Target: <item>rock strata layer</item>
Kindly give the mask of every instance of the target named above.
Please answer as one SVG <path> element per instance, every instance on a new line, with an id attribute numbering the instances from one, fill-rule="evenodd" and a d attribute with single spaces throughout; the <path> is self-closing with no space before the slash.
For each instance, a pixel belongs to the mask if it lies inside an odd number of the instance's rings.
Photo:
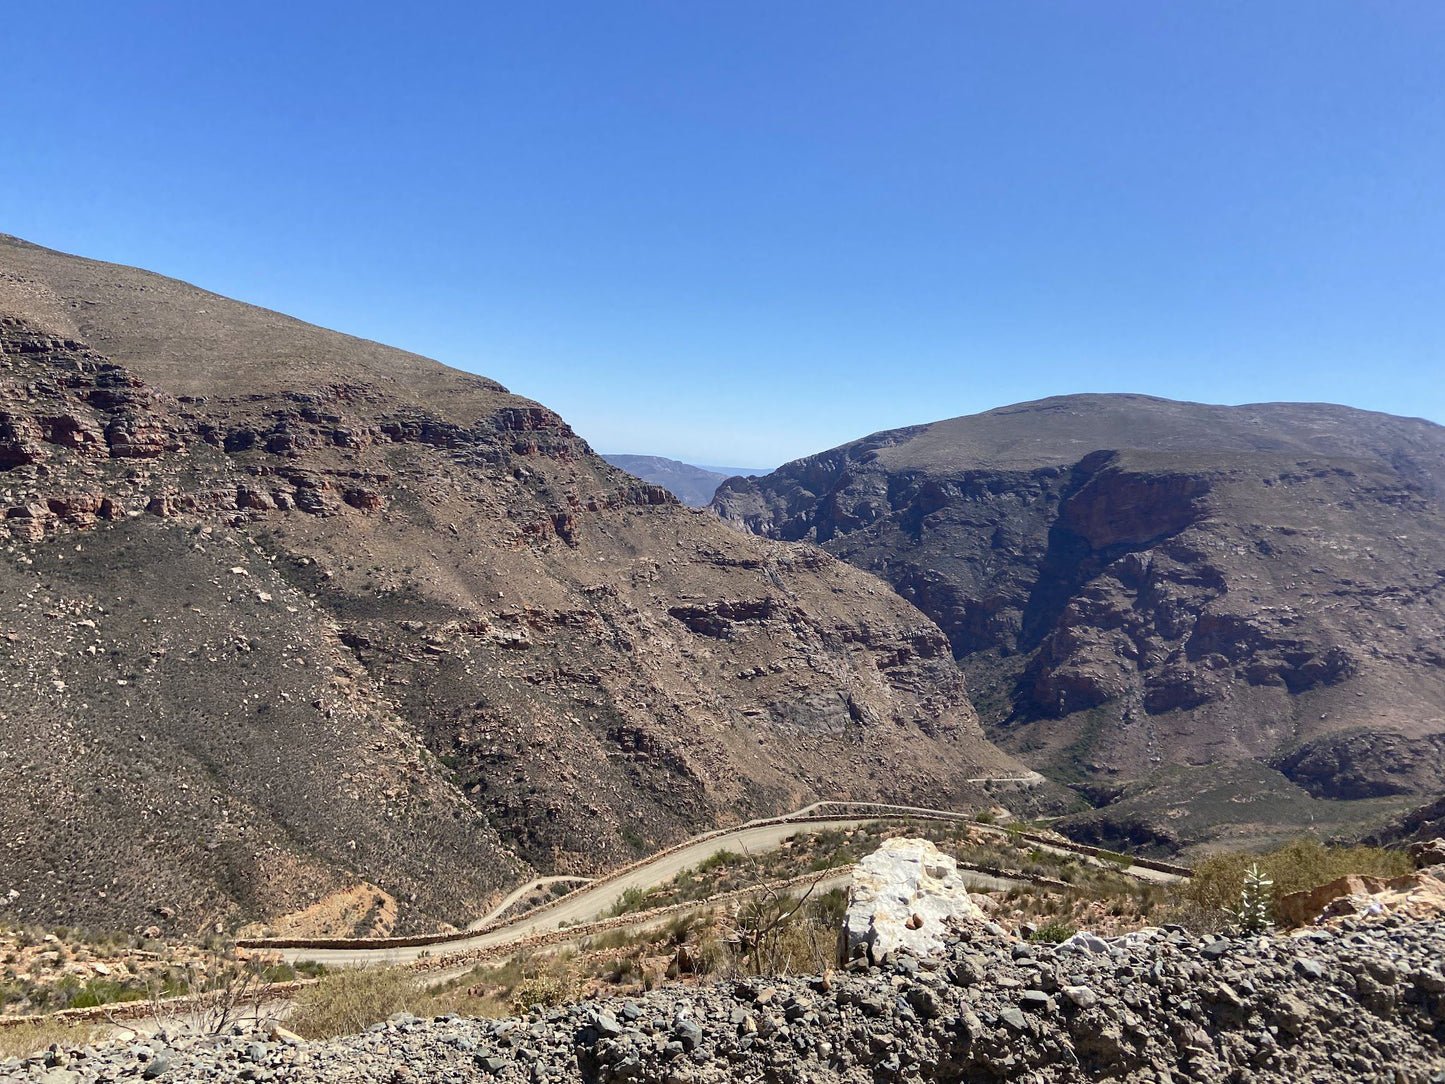
<path id="1" fill-rule="evenodd" d="M 1347 1084 L 1429 1084 L 1445 1073 L 1445 924 L 1387 921 L 1366 925 L 1353 921 L 1293 938 L 1197 939 L 1176 930 L 1157 930 L 1106 943 L 1099 952 L 1073 951 L 980 935 L 953 940 L 941 957 L 922 960 L 900 954 L 887 967 L 808 978 L 762 979 L 662 988 L 636 1000 L 615 999 L 575 1004 L 505 1020 L 393 1018 L 357 1036 L 319 1043 L 268 1042 L 263 1034 L 97 1047 L 0 1065 L 0 1074 L 37 1084 L 88 1084 L 119 1079 L 288 1081 L 297 1084 L 471 1081 L 528 1084 L 563 1081 L 718 1084 L 736 1081 L 892 1082 L 965 1081 L 1053 1084 L 1103 1080 Z"/>

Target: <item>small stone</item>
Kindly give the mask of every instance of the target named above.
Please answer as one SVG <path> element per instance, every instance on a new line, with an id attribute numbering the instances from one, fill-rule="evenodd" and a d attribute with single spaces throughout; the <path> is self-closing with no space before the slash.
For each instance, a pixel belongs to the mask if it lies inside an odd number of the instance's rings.
<path id="1" fill-rule="evenodd" d="M 703 1029 L 693 1020 L 686 1017 L 679 1017 L 674 1023 L 672 1033 L 674 1039 L 682 1044 L 685 1051 L 691 1051 L 697 1048 L 703 1038 Z"/>
<path id="2" fill-rule="evenodd" d="M 1045 992 L 1035 989 L 1030 989 L 1023 992 L 1019 997 L 1019 1001 L 1022 1008 L 1032 1011 L 1048 1011 L 1052 1009 L 1054 1004 L 1052 998 Z"/>
<path id="3" fill-rule="evenodd" d="M 1027 1030 L 1027 1022 L 1022 1012 L 1017 1008 L 1009 1006 L 1002 1010 L 999 1015 L 1001 1022 L 1016 1031 L 1021 1032 Z"/>
<path id="4" fill-rule="evenodd" d="M 1078 985 L 1063 986 L 1063 994 L 1074 1004 L 1080 1008 L 1085 1009 L 1091 1008 L 1098 1003 L 1098 996 L 1093 990 L 1086 986 Z"/>
<path id="5" fill-rule="evenodd" d="M 1056 951 L 1063 953 L 1074 952 L 1096 955 L 1110 952 L 1110 945 L 1100 937 L 1087 931 L 1079 931 L 1059 944 Z"/>
<path id="6" fill-rule="evenodd" d="M 592 1016 L 592 1025 L 603 1037 L 615 1037 L 621 1034 L 623 1029 L 616 1017 L 605 1011 L 599 1010 Z"/>

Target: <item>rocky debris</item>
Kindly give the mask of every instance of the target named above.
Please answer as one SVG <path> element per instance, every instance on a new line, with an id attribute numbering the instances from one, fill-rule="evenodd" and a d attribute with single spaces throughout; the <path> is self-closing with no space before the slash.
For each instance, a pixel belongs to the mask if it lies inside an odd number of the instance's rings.
<path id="1" fill-rule="evenodd" d="M 358 1084 L 362 1081 L 497 1081 L 503 1084 L 572 1081 L 716 1084 L 738 1080 L 884 1082 L 960 1080 L 1044 1084 L 1106 1080 L 1350 1084 L 1366 1081 L 1419 1084 L 1445 1079 L 1445 923 L 1386 920 L 1309 931 L 1294 938 L 1197 939 L 1176 928 L 1146 931 L 1092 952 L 1066 952 L 1045 944 L 1010 944 L 980 930 L 951 939 L 940 956 L 920 959 L 902 953 L 880 968 L 815 977 L 717 982 L 694 988 L 666 986 L 639 998 L 577 1003 L 506 1020 L 397 1017 L 335 1042 L 301 1042 L 263 1033 L 61 1050 L 0 1065 L 7 1079 L 84 1084 L 142 1076 L 164 1057 L 166 1068 L 151 1079 L 285 1081 L 297 1084 Z"/>
<path id="2" fill-rule="evenodd" d="M 1428 869 L 1389 879 L 1371 876 L 1348 875 L 1312 889 L 1284 895 L 1275 902 L 1275 917 L 1283 926 L 1302 926 L 1341 916 L 1396 914 L 1416 918 L 1445 914 L 1445 879 Z"/>
<path id="3" fill-rule="evenodd" d="M 892 838 L 855 865 L 849 889 L 848 906 L 840 941 L 840 955 L 844 963 L 862 958 L 876 965 L 901 952 L 923 958 L 942 951 L 949 928 L 959 923 L 987 921 L 982 909 L 972 900 L 954 858 L 944 854 L 928 839 Z"/>
<path id="4" fill-rule="evenodd" d="M 1436 838 L 1445 838 L 1445 795 L 1435 797 L 1430 801 L 1393 819 L 1377 829 L 1363 836 L 1362 842 L 1369 845 L 1386 846 L 1415 842 L 1427 842 Z"/>
<path id="5" fill-rule="evenodd" d="M 1146 779 L 1165 787 L 1186 767 L 1211 776 L 1232 763 L 1256 768 L 1234 794 L 1134 801 L 1129 815 L 1147 817 L 1159 831 L 1187 829 L 1186 844 L 1206 837 L 1204 816 L 1236 822 L 1257 801 L 1261 825 L 1321 823 L 1332 800 L 1445 791 L 1445 660 L 1439 637 L 1445 602 L 1445 429 L 1432 423 L 1319 404 L 1204 405 L 1133 395 L 1062 396 L 871 436 L 785 465 L 764 478 L 727 480 L 711 505 L 726 522 L 769 538 L 814 541 L 843 560 L 876 572 L 941 626 L 966 672 L 992 738 L 1039 768 L 1111 788 Z"/>

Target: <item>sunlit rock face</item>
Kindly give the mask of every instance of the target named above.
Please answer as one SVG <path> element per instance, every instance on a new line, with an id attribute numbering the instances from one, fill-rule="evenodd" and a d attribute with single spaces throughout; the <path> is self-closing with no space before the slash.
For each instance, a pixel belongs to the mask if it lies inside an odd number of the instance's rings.
<path id="1" fill-rule="evenodd" d="M 940 852 L 932 842 L 921 839 L 897 838 L 886 841 L 879 849 L 863 859 L 854 869 L 841 947 L 845 961 L 865 957 L 875 965 L 902 951 L 921 958 L 942 951 L 950 924 L 971 920 L 984 921 L 984 912 L 971 898 L 954 858 Z"/>

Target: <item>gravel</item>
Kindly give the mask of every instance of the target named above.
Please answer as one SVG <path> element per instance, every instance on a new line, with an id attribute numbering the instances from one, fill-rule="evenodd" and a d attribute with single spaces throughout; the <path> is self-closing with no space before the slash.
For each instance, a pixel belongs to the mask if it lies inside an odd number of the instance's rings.
<path id="1" fill-rule="evenodd" d="M 1292 938 L 1200 939 L 1175 928 L 1147 931 L 1089 949 L 1015 943 L 983 931 L 958 935 L 938 958 L 909 958 L 814 978 L 722 980 L 699 987 L 669 986 L 640 998 L 583 1002 L 507 1020 L 395 1017 L 358 1035 L 327 1042 L 283 1042 L 258 1034 L 110 1044 L 0 1063 L 0 1079 L 65 1084 L 150 1079 L 162 1081 L 350 1082 L 625 1082 L 681 1084 L 763 1081 L 779 1084 L 940 1080 L 1042 1084 L 1065 1081 L 1387 1082 L 1393 1084 L 1445 1083 L 1445 921 L 1405 922 L 1394 918 L 1311 931 Z"/>

